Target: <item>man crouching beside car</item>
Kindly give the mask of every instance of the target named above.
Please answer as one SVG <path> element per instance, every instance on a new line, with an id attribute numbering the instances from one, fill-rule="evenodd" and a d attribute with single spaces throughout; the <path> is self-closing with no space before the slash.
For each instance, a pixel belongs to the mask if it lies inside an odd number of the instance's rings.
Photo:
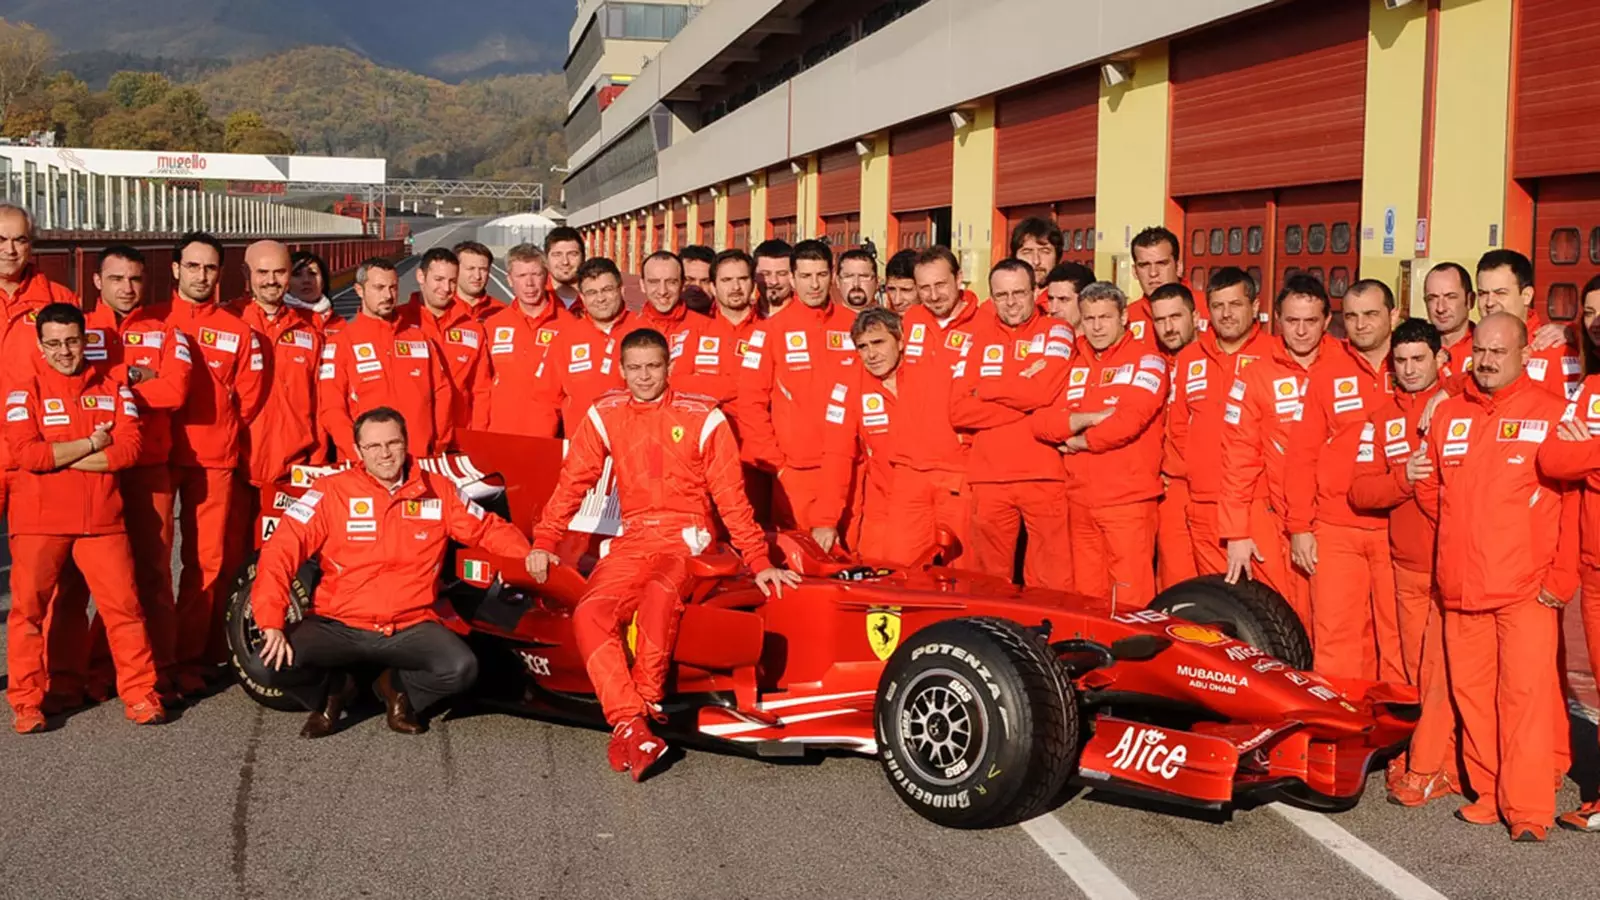
<path id="1" fill-rule="evenodd" d="M 268 668 L 282 671 L 273 683 L 312 712 L 300 735 L 315 739 L 332 733 L 355 690 L 348 668 L 376 664 L 384 668 L 374 687 L 386 705 L 386 724 L 397 733 L 416 734 L 424 730 L 420 714 L 471 687 L 477 676 L 477 660 L 466 644 L 438 621 L 433 609 L 442 564 L 449 539 L 513 559 L 530 555 L 530 544 L 515 527 L 460 495 L 448 478 L 421 470 L 408 456 L 406 422 L 396 410 L 381 406 L 357 417 L 353 430 L 359 466 L 321 479 L 286 511 L 277 530 L 261 549 L 252 596 L 254 618 L 265 636 L 260 656 Z M 320 553 L 322 574 L 311 613 L 295 625 L 285 626 L 290 581 L 302 563 Z"/>

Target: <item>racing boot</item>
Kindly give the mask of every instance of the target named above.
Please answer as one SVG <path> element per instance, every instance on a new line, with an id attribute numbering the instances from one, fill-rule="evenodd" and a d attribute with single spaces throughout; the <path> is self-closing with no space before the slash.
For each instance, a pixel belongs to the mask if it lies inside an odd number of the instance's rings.
<path id="1" fill-rule="evenodd" d="M 385 669 L 375 684 L 375 689 L 384 702 L 386 709 L 386 723 L 391 730 L 402 734 L 415 735 L 422 733 L 424 728 L 417 719 L 405 692 L 399 688 L 394 669 Z"/>
<path id="2" fill-rule="evenodd" d="M 1457 789 L 1446 773 L 1427 774 L 1407 771 L 1398 780 L 1388 786 L 1388 799 L 1391 803 L 1410 808 L 1420 807 L 1435 799 L 1457 793 Z"/>
<path id="3" fill-rule="evenodd" d="M 330 676 L 327 696 L 322 708 L 311 713 L 302 728 L 300 736 L 307 739 L 315 739 L 329 736 L 337 729 L 338 723 L 344 709 L 356 696 L 356 689 L 353 679 L 343 672 L 337 672 Z"/>
<path id="4" fill-rule="evenodd" d="M 157 725 L 164 724 L 167 720 L 167 714 L 158 697 L 152 693 L 143 700 L 126 707 L 125 716 L 131 722 L 137 725 Z"/>
<path id="5" fill-rule="evenodd" d="M 632 720 L 619 723 L 614 727 L 607 751 L 609 765 L 615 772 L 622 773 L 628 770 L 628 731 Z"/>
<path id="6" fill-rule="evenodd" d="M 628 767 L 635 782 L 642 781 L 650 769 L 659 762 L 668 750 L 668 746 L 665 741 L 652 733 L 645 717 L 639 715 L 628 722 L 624 732 L 628 754 Z"/>
<path id="7" fill-rule="evenodd" d="M 31 734 L 44 732 L 47 728 L 47 723 L 44 715 L 39 709 L 25 707 L 15 709 L 13 727 L 17 734 Z"/>
<path id="8" fill-rule="evenodd" d="M 1549 828 L 1544 825 L 1523 822 L 1525 823 L 1515 823 L 1510 826 L 1510 839 L 1514 842 L 1544 842 L 1547 838 Z"/>
<path id="9" fill-rule="evenodd" d="M 1499 824 L 1500 820 L 1498 810 L 1492 798 L 1481 798 L 1477 801 L 1466 805 L 1454 811 L 1455 818 L 1466 823 L 1476 825 L 1492 825 Z"/>
<path id="10" fill-rule="evenodd" d="M 1600 799 L 1582 804 L 1577 810 L 1558 816 L 1557 823 L 1563 829 L 1582 832 L 1600 832 Z"/>

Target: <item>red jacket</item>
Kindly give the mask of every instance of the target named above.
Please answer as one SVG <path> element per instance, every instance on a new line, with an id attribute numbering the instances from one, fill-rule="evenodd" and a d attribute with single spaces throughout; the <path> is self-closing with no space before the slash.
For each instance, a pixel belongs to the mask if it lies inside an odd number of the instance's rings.
<path id="1" fill-rule="evenodd" d="M 426 336 L 442 354 L 452 391 L 451 419 L 454 430 L 481 429 L 488 427 L 491 377 L 489 372 L 487 332 L 482 322 L 467 304 L 458 299 L 440 315 L 435 315 L 424 305 L 419 296 L 414 294 L 411 303 L 404 312 L 419 322 Z"/>
<path id="2" fill-rule="evenodd" d="M 18 289 L 10 294 L 0 289 L 0 308 L 5 319 L 9 321 L 26 312 L 39 309 L 46 305 L 56 302 L 66 303 L 73 306 L 82 306 L 78 297 L 71 289 L 52 280 L 31 264 L 23 273 Z"/>
<path id="3" fill-rule="evenodd" d="M 44 365 L 7 394 L 5 441 L 19 470 L 11 476 L 7 518 L 10 535 L 96 535 L 123 532 L 122 500 L 115 472 L 132 466 L 140 454 L 139 413 L 131 392 L 103 365 L 89 364 L 77 376 L 65 376 Z M 110 472 L 92 472 L 56 467 L 52 444 L 88 438 L 97 426 L 110 422 L 112 442 L 103 449 Z"/>
<path id="4" fill-rule="evenodd" d="M 750 339 L 763 320 L 753 305 L 740 323 L 734 323 L 719 311 L 710 316 L 704 316 L 686 327 L 683 342 L 672 346 L 671 384 L 675 390 L 712 397 L 727 416 L 736 438 L 742 435 L 737 417 L 737 398 L 742 362 L 750 348 Z"/>
<path id="5" fill-rule="evenodd" d="M 1127 311 L 1128 328 L 1138 340 L 1156 342 L 1154 334 L 1152 304 L 1147 294 L 1129 303 Z M 1180 279 L 1178 283 L 1190 288 L 1196 302 L 1194 311 L 1197 334 L 1209 332 L 1210 325 L 1206 291 L 1195 291 L 1188 281 Z"/>
<path id="6" fill-rule="evenodd" d="M 470 316 L 479 323 L 484 323 L 492 316 L 506 309 L 509 304 L 493 297 L 490 293 L 486 292 L 474 301 L 457 292 L 457 299 L 466 309 Z"/>
<path id="7" fill-rule="evenodd" d="M 1591 440 L 1575 446 L 1560 448 L 1571 453 L 1541 452 L 1540 465 L 1550 477 L 1569 482 L 1581 483 L 1580 557 L 1584 566 L 1600 569 L 1600 375 L 1591 376 L 1582 383 L 1577 401 L 1571 409 L 1572 417 L 1586 425 L 1591 435 Z M 1557 442 L 1558 438 L 1552 437 L 1549 442 Z"/>
<path id="8" fill-rule="evenodd" d="M 667 313 L 661 313 L 647 301 L 636 314 L 638 326 L 655 330 L 668 339 L 670 345 L 674 336 L 685 333 L 688 328 L 702 324 L 709 318 L 705 314 L 692 311 L 681 300 Z"/>
<path id="9" fill-rule="evenodd" d="M 1063 455 L 1070 500 L 1080 506 L 1103 507 L 1156 499 L 1164 492 L 1160 477 L 1162 431 L 1159 422 L 1169 392 L 1165 357 L 1127 330 L 1117 343 L 1099 353 L 1081 336 L 1067 383 L 1056 403 L 1031 415 L 1033 435 L 1052 449 L 1071 438 L 1070 417 L 1075 413 L 1115 410 L 1108 419 L 1082 432 L 1089 446 L 1084 451 Z"/>
<path id="10" fill-rule="evenodd" d="M 1459 394 L 1464 385 L 1463 379 L 1471 370 L 1473 355 L 1473 336 L 1474 326 L 1469 323 L 1466 334 L 1453 345 L 1446 347 L 1449 357 L 1445 365 L 1441 368 L 1440 379 L 1446 390 L 1453 394 Z"/>
<path id="11" fill-rule="evenodd" d="M 1575 399 L 1583 378 L 1583 363 L 1580 351 L 1569 327 L 1566 342 L 1538 351 L 1530 351 L 1525 365 L 1528 377 L 1562 399 Z M 1530 338 L 1546 323 L 1534 308 L 1529 308 L 1526 325 Z"/>
<path id="12" fill-rule="evenodd" d="M 609 323 L 609 330 L 603 330 L 590 318 L 574 319 L 565 324 L 549 347 L 535 381 L 531 397 L 525 399 L 525 415 L 532 420 L 531 426 L 537 436 L 554 437 L 559 433 L 570 435 L 578 419 L 603 393 L 623 385 L 620 363 L 621 341 L 631 332 L 643 327 L 638 318 L 625 310 Z"/>
<path id="13" fill-rule="evenodd" d="M 305 560 L 320 553 L 322 574 L 315 597 L 315 613 L 353 627 L 389 634 L 437 618 L 433 610 L 442 562 L 450 540 L 501 556 L 522 558 L 531 550 L 526 539 L 513 525 L 462 497 L 447 477 L 422 471 L 413 460 L 402 483 L 392 491 L 358 467 L 320 478 L 313 487 L 285 511 L 278 527 L 262 547 L 251 602 L 260 628 L 284 628 L 290 579 Z"/>
<path id="14" fill-rule="evenodd" d="M 419 459 L 442 451 L 451 441 L 452 388 L 439 353 L 416 320 L 398 311 L 390 321 L 363 314 L 356 317 L 327 343 L 319 373 L 319 419 L 324 432 L 329 435 L 340 458 L 351 459 L 354 452 L 353 422 L 362 412 L 385 405 L 399 411 L 407 423 L 410 455 Z"/>
<path id="15" fill-rule="evenodd" d="M 533 417 L 528 415 L 528 404 L 548 349 L 565 326 L 574 320 L 561 309 L 559 302 L 548 302 L 538 316 L 529 316 L 516 302 L 495 312 L 484 322 L 488 338 L 488 404 L 486 424 L 477 410 L 477 423 L 494 433 L 529 436 L 542 436 Z"/>
<path id="16" fill-rule="evenodd" d="M 1312 368 L 1300 417 L 1289 425 L 1287 454 L 1293 465 L 1285 467 L 1286 527 L 1290 534 L 1310 532 L 1316 522 L 1376 530 L 1385 528 L 1386 516 L 1352 508 L 1347 497 L 1363 429 L 1375 411 L 1391 399 L 1393 392 L 1388 362 L 1376 369 L 1345 341 L 1325 348 Z"/>
<path id="17" fill-rule="evenodd" d="M 1431 572 L 1434 564 L 1436 525 L 1417 501 L 1415 491 L 1405 475 L 1407 461 L 1421 443 L 1421 416 L 1428 402 L 1442 387 L 1437 385 L 1416 394 L 1397 392 L 1375 410 L 1361 432 L 1348 494 L 1349 505 L 1357 510 L 1387 514 L 1392 558 L 1396 565 L 1414 572 Z"/>
<path id="18" fill-rule="evenodd" d="M 1001 321 L 989 304 L 974 317 L 972 337 L 954 371 L 950 402 L 950 421 L 953 427 L 972 436 L 967 477 L 970 484 L 1037 480 L 1058 481 L 1063 477 L 1059 452 L 1034 439 L 1029 414 L 1047 408 L 1060 397 L 1068 379 L 1072 329 L 1034 309 L 1028 319 L 1014 328 Z"/>
<path id="19" fill-rule="evenodd" d="M 86 315 L 88 328 L 86 337 L 93 345 L 97 339 L 105 360 L 119 381 L 126 383 L 127 367 L 136 366 L 151 369 L 156 377 L 129 386 L 141 409 L 141 451 L 136 466 L 166 465 L 172 453 L 172 412 L 185 406 L 192 372 L 192 347 L 184 334 L 169 324 L 170 310 L 166 307 L 137 307 L 119 322 L 114 309 L 102 302 Z"/>
<path id="20" fill-rule="evenodd" d="M 1252 330 L 1238 350 L 1231 354 L 1223 351 L 1212 331 L 1202 333 L 1176 356 L 1172 373 L 1173 390 L 1166 421 L 1168 453 L 1183 461 L 1179 473 L 1164 467 L 1169 475 L 1177 474 L 1187 479 L 1191 497 L 1198 502 L 1217 502 L 1221 494 L 1223 465 L 1221 453 L 1222 437 L 1230 411 L 1230 391 L 1247 367 L 1263 358 L 1269 351 L 1274 338 L 1264 329 L 1252 325 Z"/>
<path id="21" fill-rule="evenodd" d="M 310 313 L 284 305 L 272 319 L 260 305 L 246 298 L 233 308 L 255 333 L 260 344 L 271 349 L 267 357 L 268 388 L 266 402 L 247 430 L 244 460 L 250 483 L 260 486 L 288 479 L 292 465 L 310 463 L 323 442 L 323 432 L 318 425 L 317 404 L 319 368 L 326 341 Z"/>
<path id="22" fill-rule="evenodd" d="M 1289 427 L 1302 415 L 1304 397 L 1312 370 L 1293 360 L 1281 340 L 1272 340 L 1267 346 L 1267 355 L 1243 369 L 1230 390 L 1224 428 L 1221 443 L 1222 480 L 1218 511 L 1219 538 L 1225 540 L 1249 537 L 1249 511 L 1254 500 L 1265 495 L 1281 520 L 1287 515 L 1286 481 Z M 1325 334 L 1312 367 L 1321 365 L 1339 350 L 1337 340 Z"/>
<path id="23" fill-rule="evenodd" d="M 67 288 L 52 281 L 31 266 L 26 272 L 17 291 L 9 296 L 0 290 L 0 302 L 4 310 L 0 324 L 0 389 L 8 392 L 33 374 L 35 364 L 41 361 L 33 315 L 40 309 L 53 302 L 64 302 L 74 306 L 80 305 L 77 296 Z M 0 468 L 7 470 L 14 468 L 6 442 L 0 442 Z"/>
<path id="24" fill-rule="evenodd" d="M 238 316 L 216 303 L 195 303 L 176 297 L 169 310 L 167 324 L 184 333 L 200 364 L 192 373 L 186 403 L 174 413 L 172 464 L 183 466 L 230 469 L 237 468 L 246 431 L 266 400 L 265 360 L 260 344 L 249 327 Z"/>
<path id="25" fill-rule="evenodd" d="M 839 521 L 847 502 L 853 464 L 859 460 L 866 465 L 867 478 L 886 494 L 892 477 L 891 465 L 921 471 L 966 473 L 968 445 L 949 423 L 950 374 L 937 366 L 912 366 L 901 364 L 894 373 L 895 387 L 893 391 L 859 364 L 848 371 L 830 398 L 822 424 L 824 449 L 824 483 L 831 492 L 827 499 L 833 512 L 824 512 L 821 521 Z"/>
<path id="26" fill-rule="evenodd" d="M 907 310 L 902 319 L 905 364 L 913 364 L 927 360 L 937 360 L 952 369 L 960 360 L 964 349 L 972 338 L 974 320 L 980 309 L 978 298 L 970 291 L 964 291 L 951 316 L 941 321 L 922 304 L 918 303 Z"/>
<path id="27" fill-rule="evenodd" d="M 823 419 L 831 395 L 858 360 L 849 332 L 856 314 L 831 301 L 815 309 L 795 300 L 756 327 L 752 333 L 735 405 L 746 462 L 774 471 L 790 468 L 820 468 L 823 454 L 816 430 Z"/>
<path id="28" fill-rule="evenodd" d="M 681 546 L 685 554 L 696 555 L 708 545 L 715 530 L 709 501 L 713 501 L 735 547 L 753 573 L 769 566 L 767 544 L 745 496 L 738 448 L 722 413 L 702 397 L 681 395 L 670 390 L 651 403 L 636 402 L 626 390 L 612 390 L 595 401 L 575 424 L 557 486 L 547 502 L 534 532 L 536 547 L 555 554 L 587 491 L 599 481 L 609 457 L 622 521 L 622 541 L 648 540 Z"/>
<path id="29" fill-rule="evenodd" d="M 1567 404 L 1521 376 L 1494 395 L 1483 394 L 1475 382 L 1437 406 L 1427 441 L 1436 476 L 1415 486 L 1423 508 L 1437 510 L 1438 546 L 1434 571 L 1445 609 L 1481 612 L 1535 599 L 1543 587 L 1565 600 L 1577 590 L 1577 505 L 1567 504 L 1563 485 L 1547 474 L 1548 460 L 1585 452 L 1582 445 L 1561 441 L 1554 433 Z"/>

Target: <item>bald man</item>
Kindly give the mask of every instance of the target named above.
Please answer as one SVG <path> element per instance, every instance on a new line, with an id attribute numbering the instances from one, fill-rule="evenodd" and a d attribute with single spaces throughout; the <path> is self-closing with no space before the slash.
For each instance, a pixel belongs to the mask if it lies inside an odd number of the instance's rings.
<path id="1" fill-rule="evenodd" d="M 1477 799 L 1454 814 L 1471 824 L 1508 826 L 1513 841 L 1543 841 L 1554 819 L 1556 792 L 1554 774 L 1564 771 L 1559 750 L 1567 741 L 1557 662 L 1560 609 L 1577 590 L 1577 509 L 1558 475 L 1572 456 L 1585 454 L 1581 444 L 1556 439 L 1567 402 L 1527 375 L 1528 332 L 1523 320 L 1508 312 L 1486 315 L 1473 333 L 1473 367 L 1461 393 L 1438 404 L 1424 445 L 1408 460 L 1406 473 L 1424 510 L 1438 513 L 1436 580 L 1443 607 L 1445 660 L 1462 732 L 1463 771 Z"/>
<path id="2" fill-rule="evenodd" d="M 317 377 L 324 340 L 313 313 L 285 302 L 292 267 L 290 250 L 278 241 L 262 240 L 246 248 L 244 265 L 249 294 L 229 306 L 250 327 L 261 347 L 266 378 L 266 397 L 260 413 L 249 425 L 243 436 L 229 526 L 229 550 L 224 570 L 229 578 L 242 562 L 245 552 L 260 538 L 253 531 L 263 491 L 271 491 L 273 484 L 287 480 L 292 465 L 310 463 L 323 437 L 316 426 Z M 226 613 L 222 604 L 218 604 L 217 617 Z"/>

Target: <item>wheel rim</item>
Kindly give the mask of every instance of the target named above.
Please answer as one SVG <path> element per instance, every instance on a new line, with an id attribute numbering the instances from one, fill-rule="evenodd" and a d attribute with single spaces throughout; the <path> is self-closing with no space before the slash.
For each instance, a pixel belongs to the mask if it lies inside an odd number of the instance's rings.
<path id="1" fill-rule="evenodd" d="M 906 751 L 907 763 L 924 781 L 941 786 L 953 785 L 963 780 L 986 754 L 989 731 L 988 715 L 975 686 L 963 676 L 951 670 L 940 668 L 920 673 L 900 695 L 897 712 L 901 741 Z"/>

